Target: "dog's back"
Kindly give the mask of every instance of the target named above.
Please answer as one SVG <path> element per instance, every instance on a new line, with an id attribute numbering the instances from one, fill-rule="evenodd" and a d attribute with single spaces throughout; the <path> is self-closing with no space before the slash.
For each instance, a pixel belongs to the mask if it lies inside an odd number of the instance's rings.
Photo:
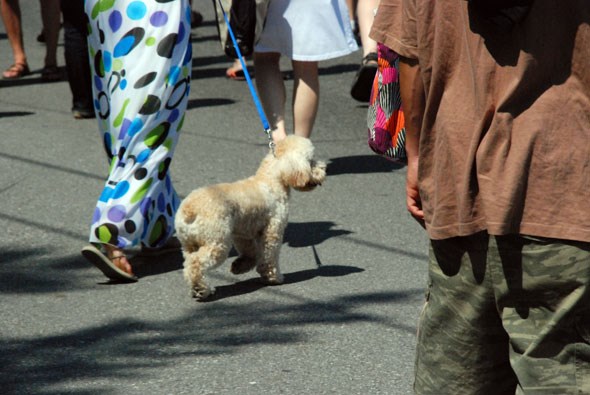
<path id="1" fill-rule="evenodd" d="M 228 231 L 233 235 L 252 235 L 257 233 L 266 226 L 271 211 L 276 210 L 280 200 L 276 196 L 270 197 L 270 191 L 266 186 L 259 184 L 253 176 L 249 178 L 232 183 L 218 184 L 201 188 L 193 191 L 183 200 L 176 215 L 175 225 L 178 238 L 183 244 L 188 243 L 201 245 L 213 239 L 222 239 L 228 236 Z"/>

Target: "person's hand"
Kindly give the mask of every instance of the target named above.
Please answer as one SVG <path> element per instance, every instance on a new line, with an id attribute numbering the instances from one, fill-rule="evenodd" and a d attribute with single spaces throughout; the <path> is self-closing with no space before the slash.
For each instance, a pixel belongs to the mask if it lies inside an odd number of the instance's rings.
<path id="1" fill-rule="evenodd" d="M 421 226 L 425 228 L 424 215 L 418 185 L 418 157 L 408 159 L 406 185 L 406 198 L 407 208 L 410 214 Z"/>
<path id="2" fill-rule="evenodd" d="M 406 190 L 407 209 L 412 216 L 421 226 L 425 228 L 424 216 L 422 208 L 422 204 L 418 186 L 418 168 L 420 153 L 420 138 L 424 112 L 425 108 L 425 91 L 418 61 L 415 59 L 400 57 L 399 67 L 400 75 L 400 93 L 403 105 L 406 133 L 406 150 L 408 161 L 407 169 Z"/>

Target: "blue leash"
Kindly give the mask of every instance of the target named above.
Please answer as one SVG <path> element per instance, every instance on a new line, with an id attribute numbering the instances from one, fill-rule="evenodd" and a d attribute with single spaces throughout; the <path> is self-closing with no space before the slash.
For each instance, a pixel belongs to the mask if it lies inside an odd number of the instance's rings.
<path id="1" fill-rule="evenodd" d="M 244 75 L 248 84 L 253 100 L 258 112 L 266 135 L 269 140 L 269 147 L 274 150 L 274 144 L 272 138 L 270 126 L 262 107 L 262 106 L 252 82 L 245 62 L 234 34 L 231 28 L 230 23 L 222 4 L 220 0 L 218 2 L 228 29 L 228 31 L 242 67 Z"/>

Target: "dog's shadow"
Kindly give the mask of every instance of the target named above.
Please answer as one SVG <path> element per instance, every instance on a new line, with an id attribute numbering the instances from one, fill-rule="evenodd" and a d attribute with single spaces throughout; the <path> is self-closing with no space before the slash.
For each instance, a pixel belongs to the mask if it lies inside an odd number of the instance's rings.
<path id="1" fill-rule="evenodd" d="M 312 247 L 318 245 L 331 238 L 352 233 L 351 231 L 343 229 L 332 229 L 337 224 L 327 221 L 298 223 L 289 222 L 284 235 L 284 243 L 292 248 Z M 134 257 L 130 260 L 133 266 L 134 273 L 140 278 L 157 275 L 179 270 L 183 269 L 183 257 L 180 251 L 170 252 L 157 256 Z M 236 257 L 239 254 L 232 248 L 228 258 Z M 260 284 L 259 288 L 264 286 L 264 284 Z M 321 262 L 315 262 L 320 266 Z M 299 280 L 303 282 L 306 278 Z"/>
<path id="2" fill-rule="evenodd" d="M 150 257 L 148 256 L 131 258 L 131 261 L 135 275 L 140 278 L 157 275 L 179 270 L 183 268 L 183 257 L 181 251 L 168 252 L 157 256 Z"/>
<path id="3" fill-rule="evenodd" d="M 317 277 L 339 277 L 364 271 L 364 269 L 352 266 L 334 265 L 327 265 L 325 266 L 320 266 L 314 269 L 309 269 L 291 273 L 284 274 L 284 281 L 282 286 L 310 280 Z M 215 293 L 202 302 L 212 302 L 231 297 L 248 294 L 259 290 L 266 287 L 276 286 L 266 284 L 259 278 L 252 278 L 247 280 L 241 281 L 231 284 L 217 286 Z"/>
<path id="4" fill-rule="evenodd" d="M 331 238 L 349 234 L 351 234 L 351 231 L 343 229 L 333 229 L 333 227 L 337 225 L 333 222 L 325 221 L 318 221 L 314 222 L 307 222 L 299 223 L 289 222 L 284 233 L 283 242 L 293 248 L 298 248 L 314 246 L 318 245 Z"/>

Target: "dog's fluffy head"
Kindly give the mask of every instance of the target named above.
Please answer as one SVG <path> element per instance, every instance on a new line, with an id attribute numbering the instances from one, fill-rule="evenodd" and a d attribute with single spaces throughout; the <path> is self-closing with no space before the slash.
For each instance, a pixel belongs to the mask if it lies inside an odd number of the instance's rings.
<path id="1" fill-rule="evenodd" d="M 314 147 L 310 140 L 299 136 L 291 135 L 276 143 L 274 154 L 275 160 L 273 166 L 276 166 L 283 184 L 300 191 L 309 191 L 322 184 L 326 176 L 326 163 L 314 160 Z"/>

